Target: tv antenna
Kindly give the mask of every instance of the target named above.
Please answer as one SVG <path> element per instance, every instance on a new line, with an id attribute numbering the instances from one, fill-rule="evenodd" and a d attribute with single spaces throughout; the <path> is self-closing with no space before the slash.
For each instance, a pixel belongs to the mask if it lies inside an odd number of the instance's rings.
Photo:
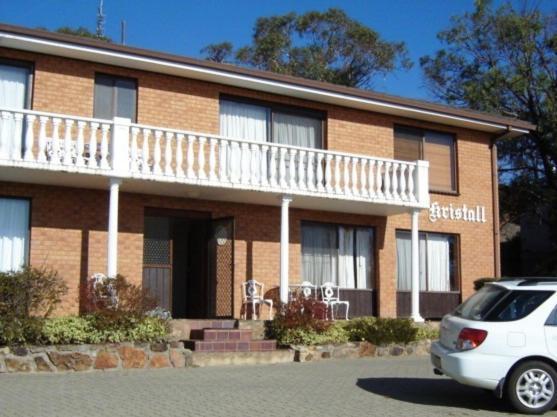
<path id="1" fill-rule="evenodd" d="M 98 38 L 101 38 L 105 36 L 105 15 L 103 11 L 103 0 L 99 0 L 99 5 L 97 15 L 97 19 L 96 34 Z"/>

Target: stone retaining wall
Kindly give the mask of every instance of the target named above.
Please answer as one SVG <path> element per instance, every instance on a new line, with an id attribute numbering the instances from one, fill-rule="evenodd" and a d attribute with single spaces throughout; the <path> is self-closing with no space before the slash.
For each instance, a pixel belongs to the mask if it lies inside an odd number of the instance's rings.
<path id="1" fill-rule="evenodd" d="M 431 340 L 422 340 L 424 341 L 414 342 L 405 345 L 399 344 L 394 344 L 383 346 L 377 346 L 367 342 L 351 342 L 343 344 L 333 345 L 335 344 L 312 346 L 306 346 L 294 345 L 290 347 L 294 350 L 294 360 L 297 362 L 307 362 L 335 358 L 335 359 L 346 358 L 375 357 L 412 355 L 429 355 L 431 344 Z"/>
<path id="2" fill-rule="evenodd" d="M 331 359 L 415 355 L 428 355 L 432 341 L 425 340 L 404 345 L 376 346 L 367 342 L 354 342 L 336 345 L 302 346 L 291 346 L 291 348 L 268 352 L 222 352 L 214 353 L 194 352 L 184 348 L 183 342 L 153 343 L 127 343 L 92 345 L 69 345 L 14 347 L 0 347 L 0 373 L 60 372 L 157 368 L 181 368 L 220 365 L 242 365 L 294 362 L 305 362 Z"/>
<path id="3" fill-rule="evenodd" d="M 183 342 L 171 342 L 169 343 L 125 343 L 94 345 L 69 345 L 47 346 L 9 347 L 0 347 L 0 372 L 54 372 L 104 370 L 157 368 L 181 368 L 192 366 L 191 356 L 192 352 L 184 347 Z"/>

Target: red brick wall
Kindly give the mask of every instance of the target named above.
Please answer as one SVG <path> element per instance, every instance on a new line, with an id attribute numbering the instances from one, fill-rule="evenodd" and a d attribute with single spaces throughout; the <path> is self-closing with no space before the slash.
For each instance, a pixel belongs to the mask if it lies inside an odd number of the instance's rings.
<path id="1" fill-rule="evenodd" d="M 426 211 L 419 216 L 421 230 L 458 234 L 460 238 L 461 272 L 463 293 L 466 297 L 472 290 L 472 281 L 478 277 L 494 275 L 492 193 L 489 136 L 485 133 L 415 121 L 381 114 L 316 103 L 188 79 L 0 48 L 0 57 L 27 60 L 34 63 L 33 109 L 92 117 L 94 77 L 96 71 L 138 78 L 138 123 L 210 133 L 218 133 L 218 99 L 221 92 L 323 110 L 327 115 L 327 149 L 393 158 L 393 126 L 397 123 L 440 129 L 455 133 L 457 141 L 459 195 L 432 194 L 431 199 L 442 204 L 485 205 L 488 223 L 471 223 L 452 221 L 429 222 Z M 0 194 L 32 196 L 33 204 L 31 259 L 32 264 L 46 263 L 58 269 L 71 284 L 72 291 L 65 305 L 65 311 L 77 311 L 75 288 L 79 280 L 93 272 L 106 270 L 107 193 L 103 191 L 73 190 L 61 188 L 0 183 Z M 270 207 L 123 194 L 121 198 L 120 218 L 119 267 L 121 272 L 133 279 L 141 280 L 143 210 L 145 206 L 194 209 L 211 211 L 214 217 L 234 216 L 236 220 L 235 311 L 239 312 L 239 282 L 251 277 L 264 281 L 268 287 L 278 285 L 280 220 L 278 207 Z M 380 315 L 391 316 L 396 313 L 395 246 L 395 229 L 409 229 L 409 214 L 382 218 L 333 213 L 291 210 L 292 235 L 290 252 L 292 281 L 300 277 L 299 222 L 301 218 L 376 226 L 378 238 L 378 285 L 380 289 Z"/>

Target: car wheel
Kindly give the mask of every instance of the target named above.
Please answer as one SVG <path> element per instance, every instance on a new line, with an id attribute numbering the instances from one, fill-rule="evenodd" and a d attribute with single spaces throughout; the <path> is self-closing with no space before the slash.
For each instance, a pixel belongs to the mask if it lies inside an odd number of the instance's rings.
<path id="1" fill-rule="evenodd" d="M 557 402 L 557 373 L 553 367 L 541 361 L 528 361 L 515 368 L 509 377 L 506 389 L 507 396 L 511 404 L 517 411 L 527 414 L 541 414 L 553 408 Z"/>

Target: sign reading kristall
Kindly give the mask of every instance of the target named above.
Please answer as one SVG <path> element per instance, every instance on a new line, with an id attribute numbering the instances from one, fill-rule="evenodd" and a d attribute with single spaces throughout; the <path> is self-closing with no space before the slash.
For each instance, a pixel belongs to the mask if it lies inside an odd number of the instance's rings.
<path id="1" fill-rule="evenodd" d="M 455 205 L 451 204 L 447 205 L 441 205 L 437 202 L 433 202 L 430 207 L 429 212 L 429 220 L 434 223 L 438 220 L 449 220 L 473 222 L 484 223 L 486 222 L 486 215 L 485 206 L 475 205 L 477 206 L 469 206 L 465 204 L 459 205 Z"/>

